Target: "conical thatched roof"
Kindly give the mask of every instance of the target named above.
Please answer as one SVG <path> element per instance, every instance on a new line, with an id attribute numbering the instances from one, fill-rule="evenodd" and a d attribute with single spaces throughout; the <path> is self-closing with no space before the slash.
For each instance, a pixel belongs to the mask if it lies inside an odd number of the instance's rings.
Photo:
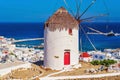
<path id="1" fill-rule="evenodd" d="M 79 25 L 78 27 L 79 24 L 77 20 L 72 16 L 71 16 L 65 8 L 62 7 L 56 11 L 53 15 L 53 16 L 50 17 L 45 24 L 45 29 L 47 27 L 51 30 L 53 31 L 57 29 L 61 30 L 65 28 L 65 29 L 72 28 L 70 29 L 74 28 L 78 29 Z"/>

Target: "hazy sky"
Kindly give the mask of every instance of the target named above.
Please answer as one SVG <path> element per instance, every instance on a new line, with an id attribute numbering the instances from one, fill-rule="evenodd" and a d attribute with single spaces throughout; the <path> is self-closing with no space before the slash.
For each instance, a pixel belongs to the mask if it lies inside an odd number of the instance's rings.
<path id="1" fill-rule="evenodd" d="M 46 20 L 49 16 L 53 14 L 55 10 L 56 10 L 60 7 L 65 5 L 63 1 L 64 0 L 0 0 L 0 22 L 42 22 Z M 109 18 L 112 21 L 120 21 L 120 0 L 104 0 L 108 6 L 110 15 Z M 100 14 L 101 13 L 106 13 L 107 11 L 103 3 L 103 0 L 97 0 L 96 2 L 83 17 L 83 18 L 91 16 Z M 82 13 L 87 6 L 87 5 L 91 3 L 92 0 L 82 0 L 83 2 L 81 6 L 81 12 L 79 13 Z M 75 6 L 75 0 L 66 0 L 73 11 L 76 12 L 75 9 L 76 9 Z M 103 18 L 104 19 L 103 17 L 101 20 L 101 22 Z M 66 8 L 68 9 L 67 6 Z"/>

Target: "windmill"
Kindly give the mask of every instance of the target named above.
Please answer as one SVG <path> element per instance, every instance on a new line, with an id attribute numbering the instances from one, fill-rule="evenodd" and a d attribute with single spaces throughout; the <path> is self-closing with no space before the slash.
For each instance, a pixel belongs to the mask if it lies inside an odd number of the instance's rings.
<path id="1" fill-rule="evenodd" d="M 82 16 L 85 15 L 88 10 L 95 4 L 97 0 L 92 0 L 91 2 L 81 14 L 80 13 L 80 8 L 83 0 L 74 0 L 76 5 L 76 12 L 74 15 L 73 11 L 69 6 L 66 0 L 63 0 L 66 6 L 70 12 L 79 23 L 80 34 L 82 32 L 83 32 L 90 43 L 94 49 L 95 50 L 97 51 L 96 47 L 94 45 L 88 36 L 81 24 L 81 22 L 87 22 L 92 20 L 93 19 L 102 17 L 109 16 L 109 14 L 108 9 L 104 0 L 102 0 L 107 12 L 108 13 L 101 14 L 94 16 L 88 17 L 83 19 Z M 81 52 L 82 50 L 82 38 L 81 36 L 80 40 Z M 89 27 L 90 30 L 100 32 L 100 31 L 90 28 Z"/>
<path id="2" fill-rule="evenodd" d="M 82 14 L 80 14 L 80 4 L 82 3 L 78 1 L 80 0 L 76 0 L 76 8 L 77 10 L 75 16 L 73 12 L 73 11 L 68 5 L 66 1 L 67 0 L 63 0 L 66 5 L 71 13 L 71 14 L 63 7 L 59 8 L 45 23 L 44 28 L 44 45 L 45 43 L 44 52 L 44 66 L 55 70 L 60 70 L 65 69 L 71 66 L 71 65 L 75 65 L 79 64 L 79 36 L 78 38 L 79 32 L 79 28 L 81 33 L 81 30 L 84 33 L 88 40 L 91 44 L 95 50 L 97 50 L 92 42 L 86 33 L 84 29 L 81 25 L 81 22 L 84 21 L 89 21 L 87 20 L 95 18 L 106 15 L 104 14 L 98 16 L 94 16 L 87 18 L 83 19 L 81 18 L 89 9 L 96 1 L 97 0 L 93 0 L 89 6 L 84 10 Z M 82 45 L 82 40 L 80 40 L 80 41 Z M 82 52 L 82 47 L 81 50 Z"/>

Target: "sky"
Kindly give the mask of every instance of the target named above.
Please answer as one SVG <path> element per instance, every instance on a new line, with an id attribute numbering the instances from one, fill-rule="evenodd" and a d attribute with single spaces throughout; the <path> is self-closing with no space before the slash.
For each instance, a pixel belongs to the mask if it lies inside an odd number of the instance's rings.
<path id="1" fill-rule="evenodd" d="M 43 22 L 47 20 L 56 10 L 62 6 L 63 6 L 70 12 L 69 8 L 64 4 L 63 0 L 0 0 L 0 22 Z M 109 12 L 110 14 L 109 16 L 98 19 L 96 19 L 94 20 L 105 21 L 109 19 L 109 21 L 119 22 L 120 20 L 120 0 L 102 0 L 97 0 L 95 4 L 82 16 L 82 18 L 86 18 L 91 16 L 95 16 L 101 14 L 103 14 Z M 81 9 L 80 8 L 80 13 L 82 13 L 91 2 L 93 0 L 82 0 Z M 75 0 L 66 0 L 69 6 L 74 13 L 76 12 L 76 9 Z M 106 8 L 103 3 L 103 1 L 105 1 L 106 4 L 108 8 L 108 11 Z"/>

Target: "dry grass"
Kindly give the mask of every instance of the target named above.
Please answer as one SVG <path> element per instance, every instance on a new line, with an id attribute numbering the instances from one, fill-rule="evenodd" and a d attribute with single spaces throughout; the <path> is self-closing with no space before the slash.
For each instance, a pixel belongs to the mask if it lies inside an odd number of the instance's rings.
<path id="1" fill-rule="evenodd" d="M 39 66 L 32 64 L 32 68 L 23 69 L 25 68 L 23 68 L 11 71 L 12 72 L 8 74 L 3 76 L 0 80 L 2 79 L 3 80 L 16 79 L 28 80 L 29 79 L 36 76 L 39 76 L 39 78 L 34 79 L 37 80 L 39 80 L 40 77 L 44 77 L 45 76 L 51 73 L 57 72 L 48 68 L 46 68 L 46 69 L 41 66 Z M 40 76 L 38 75 L 43 74 Z"/>
<path id="2" fill-rule="evenodd" d="M 43 71 L 40 67 L 39 69 L 39 66 L 37 66 L 33 64 L 32 63 L 32 68 L 26 68 L 28 69 L 23 68 L 11 71 L 12 72 L 2 77 L 4 79 L 24 79 L 22 80 L 26 79 L 24 80 L 31 78 L 35 76 L 37 76 L 43 73 Z"/>
<path id="3" fill-rule="evenodd" d="M 23 78 L 21 79 L 32 78 L 30 77 L 36 76 L 42 73 L 40 71 L 27 69 L 26 70 L 22 69 L 24 70 L 17 71 L 17 70 L 11 73 L 13 74 L 10 76 L 12 79 L 20 79 Z"/>
<path id="4" fill-rule="evenodd" d="M 43 75 L 39 76 L 39 78 L 34 79 L 37 80 L 39 80 L 40 77 L 48 76 L 47 75 L 55 72 L 59 72 L 58 71 L 52 70 L 48 68 L 45 69 L 44 67 L 40 66 L 39 66 L 32 64 L 32 68 L 26 69 L 21 69 L 15 70 L 10 73 L 7 75 L 6 75 L 2 78 L 0 80 L 4 80 L 15 79 L 20 79 L 27 80 L 32 77 L 35 76 L 42 74 Z M 72 70 L 74 71 L 64 72 L 57 75 L 53 75 L 56 77 L 57 76 L 72 76 L 79 75 L 83 75 L 86 73 L 84 72 L 86 69 L 95 68 L 93 69 L 97 69 L 101 66 L 97 65 L 99 66 L 94 66 L 89 63 L 81 62 L 80 62 L 82 66 L 82 68 L 76 69 Z M 109 77 L 99 78 L 85 79 L 73 79 L 76 80 L 120 80 L 120 76 L 117 76 L 113 77 Z M 96 73 L 98 74 L 107 73 L 106 71 L 101 71 L 103 72 Z M 69 79 L 64 79 L 67 80 L 71 80 Z"/>
<path id="5" fill-rule="evenodd" d="M 80 62 L 82 66 L 82 68 L 76 69 L 75 69 L 72 71 L 68 72 L 64 72 L 60 74 L 56 75 L 54 75 L 54 77 L 59 76 L 72 76 L 81 75 L 85 75 L 85 72 L 83 72 L 87 69 L 94 68 L 94 69 L 98 69 L 100 66 L 101 65 L 96 66 L 89 64 L 91 63 Z M 112 77 L 108 77 L 98 78 L 84 79 L 63 79 L 66 80 L 120 80 L 120 76 L 116 76 Z M 101 71 L 103 72 L 96 73 L 98 74 L 107 73 L 106 71 Z M 90 75 L 89 73 L 88 75 Z"/>
<path id="6" fill-rule="evenodd" d="M 85 74 L 85 70 L 88 69 L 95 68 L 93 69 L 97 69 L 101 66 L 100 65 L 96 66 L 91 65 L 93 64 L 82 62 L 79 63 L 82 65 L 82 68 L 75 69 L 71 71 L 67 72 L 64 72 L 53 76 L 70 76 L 83 75 Z M 106 71 L 101 71 L 103 72 L 99 72 L 102 73 L 106 73 Z"/>
<path id="7" fill-rule="evenodd" d="M 59 71 L 56 70 L 51 70 L 50 68 L 46 68 L 46 69 L 41 66 L 40 67 L 43 71 L 43 75 L 41 77 L 47 76 L 49 74 L 54 73 Z"/>

